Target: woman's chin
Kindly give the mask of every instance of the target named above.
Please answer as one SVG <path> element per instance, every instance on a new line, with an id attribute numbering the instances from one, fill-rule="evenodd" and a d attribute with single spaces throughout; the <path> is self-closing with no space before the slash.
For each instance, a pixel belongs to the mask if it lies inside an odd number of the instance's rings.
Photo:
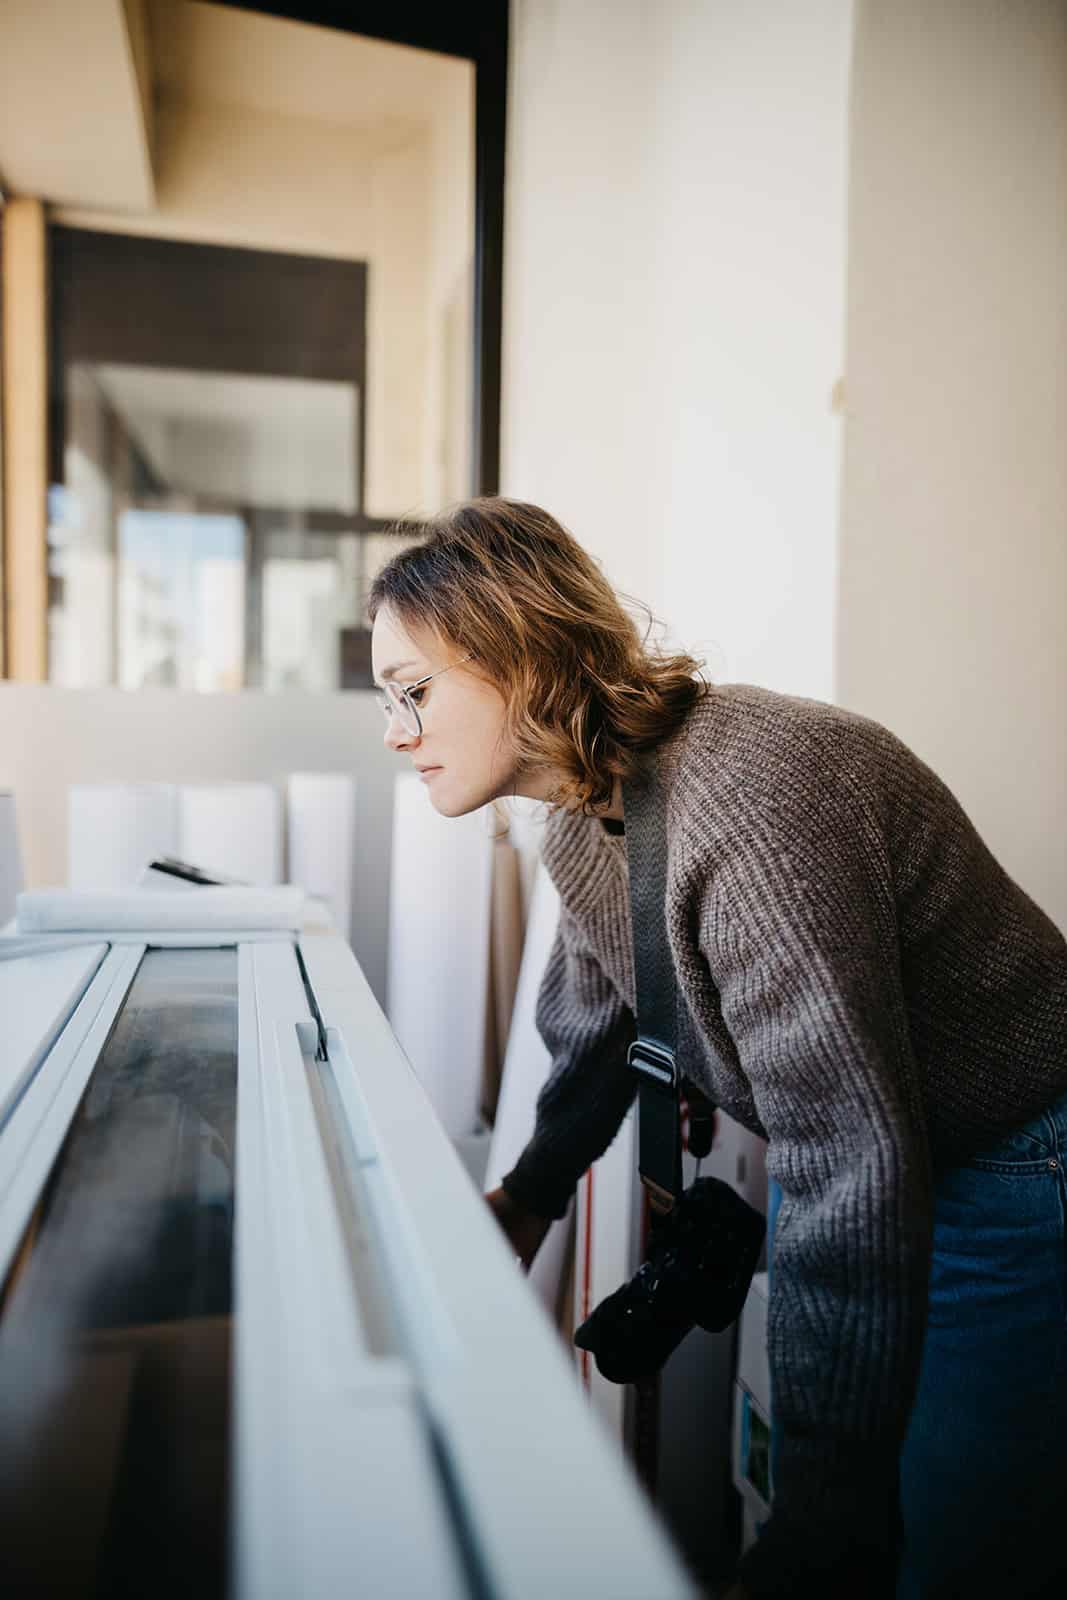
<path id="1" fill-rule="evenodd" d="M 442 788 L 443 774 L 437 776 L 436 780 L 428 784 L 428 796 L 433 809 L 443 816 L 450 817 L 460 815 L 467 807 L 460 805 L 456 805 L 454 792 L 450 794 L 450 787 L 446 780 Z"/>
<path id="2" fill-rule="evenodd" d="M 429 785 L 429 799 L 435 811 L 443 817 L 456 818 L 476 810 L 485 804 L 489 797 L 458 787 L 454 787 L 439 779 Z"/>

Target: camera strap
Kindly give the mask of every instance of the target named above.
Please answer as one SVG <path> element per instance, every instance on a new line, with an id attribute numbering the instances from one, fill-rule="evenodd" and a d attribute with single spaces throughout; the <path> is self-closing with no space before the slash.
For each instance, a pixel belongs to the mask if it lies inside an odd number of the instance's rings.
<path id="1" fill-rule="evenodd" d="M 676 1054 L 676 983 L 666 923 L 667 858 L 665 804 L 658 767 L 653 758 L 640 777 L 622 783 L 628 859 L 635 986 L 637 1037 L 628 1051 L 628 1063 L 639 1072 L 639 1175 L 655 1212 L 668 1213 L 683 1191 L 679 1108 L 680 1088 Z"/>

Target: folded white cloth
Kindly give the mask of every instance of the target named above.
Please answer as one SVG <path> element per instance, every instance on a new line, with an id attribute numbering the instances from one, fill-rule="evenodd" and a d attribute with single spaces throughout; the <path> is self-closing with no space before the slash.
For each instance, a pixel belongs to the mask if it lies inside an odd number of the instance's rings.
<path id="1" fill-rule="evenodd" d="M 304 899 L 303 891 L 293 886 L 262 888 L 202 887 L 187 894 L 143 889 L 76 891 L 58 888 L 23 891 L 16 900 L 16 929 L 19 934 L 155 931 L 212 932 L 222 929 L 229 931 L 296 931 L 301 927 Z"/>

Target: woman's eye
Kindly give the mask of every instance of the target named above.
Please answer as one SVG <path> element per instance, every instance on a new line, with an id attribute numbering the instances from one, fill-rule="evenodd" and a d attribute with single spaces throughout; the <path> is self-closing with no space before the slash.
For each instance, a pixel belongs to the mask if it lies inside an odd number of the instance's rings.
<path id="1" fill-rule="evenodd" d="M 425 687 L 411 688 L 407 692 L 409 697 L 413 702 L 417 706 L 421 704 L 426 692 Z"/>

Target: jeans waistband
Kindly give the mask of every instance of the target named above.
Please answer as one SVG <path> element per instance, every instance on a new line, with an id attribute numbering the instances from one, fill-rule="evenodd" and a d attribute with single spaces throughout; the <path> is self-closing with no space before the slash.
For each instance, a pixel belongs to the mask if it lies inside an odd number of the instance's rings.
<path id="1" fill-rule="evenodd" d="M 1067 1092 L 1024 1124 L 981 1147 L 963 1164 L 996 1168 L 1003 1162 L 1013 1166 L 1031 1165 L 1037 1170 L 1050 1160 L 1067 1162 Z"/>

